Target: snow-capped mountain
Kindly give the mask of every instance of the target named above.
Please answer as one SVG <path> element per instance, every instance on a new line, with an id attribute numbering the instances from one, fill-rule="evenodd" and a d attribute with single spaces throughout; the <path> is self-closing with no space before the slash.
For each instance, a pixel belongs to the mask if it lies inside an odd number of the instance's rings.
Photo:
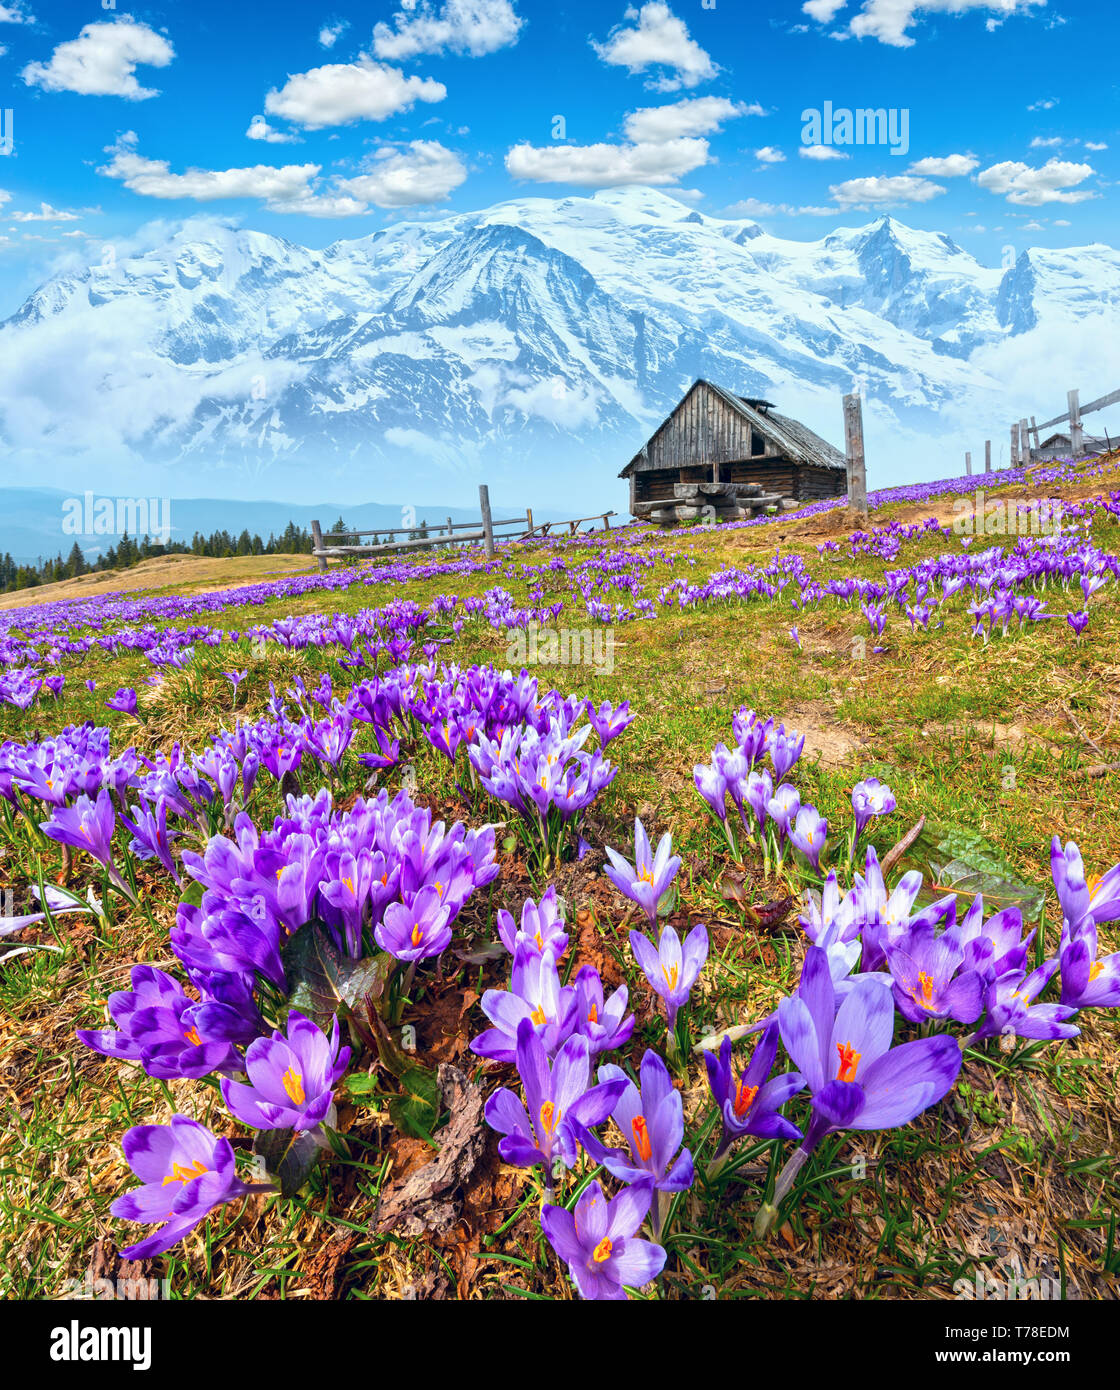
<path id="1" fill-rule="evenodd" d="M 525 198 L 478 213 L 396 224 L 365 238 L 313 251 L 259 232 L 190 223 L 161 245 L 54 277 L 0 325 L 0 436 L 16 481 L 71 478 L 75 467 L 122 476 L 153 468 L 165 493 L 208 473 L 207 490 L 250 475 L 298 499 L 346 484 L 357 500 L 442 497 L 460 503 L 480 480 L 539 505 L 596 506 L 623 502 L 615 474 L 696 377 L 704 375 L 741 394 L 764 396 L 839 444 L 840 394 L 860 381 L 868 406 L 869 457 L 876 482 L 902 481 L 927 471 L 967 424 L 977 447 L 986 434 L 1002 442 L 1005 421 L 1059 406 L 1069 381 L 1053 379 L 1053 354 L 1080 324 L 1120 319 L 1120 253 L 1107 247 L 1021 252 L 1005 270 L 984 267 L 943 234 L 914 230 L 889 217 L 809 243 L 776 239 L 750 221 L 712 218 L 652 189 L 626 189 L 563 199 Z"/>

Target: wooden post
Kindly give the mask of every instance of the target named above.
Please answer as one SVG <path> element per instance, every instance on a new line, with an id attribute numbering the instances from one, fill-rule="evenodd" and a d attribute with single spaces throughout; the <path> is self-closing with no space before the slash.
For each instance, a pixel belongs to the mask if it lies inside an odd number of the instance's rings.
<path id="1" fill-rule="evenodd" d="M 1030 444 L 1027 419 L 1025 417 L 1020 420 L 1020 456 L 1021 462 L 1024 467 L 1029 465 L 1030 461 Z"/>
<path id="2" fill-rule="evenodd" d="M 604 529 L 610 529 L 609 514 L 603 514 Z"/>
<path id="3" fill-rule="evenodd" d="M 534 530 L 533 515 L 531 509 L 527 509 L 526 517 L 528 533 L 531 536 Z"/>
<path id="4" fill-rule="evenodd" d="M 486 553 L 488 558 L 493 558 L 495 554 L 495 547 L 490 504 L 487 485 L 483 484 L 479 488 L 479 492 Z"/>
<path id="5" fill-rule="evenodd" d="M 972 473 L 971 453 L 966 451 L 965 458 L 966 475 L 971 477 Z"/>
<path id="6" fill-rule="evenodd" d="M 1019 424 L 1013 424 L 1010 428 L 1010 459 L 1009 466 L 1013 468 L 1018 466 L 1020 457 L 1019 446 Z"/>
<path id="7" fill-rule="evenodd" d="M 1036 422 L 1036 417 L 1032 416 L 1030 419 L 1031 430 L 1033 437 L 1033 445 L 1036 452 L 1040 447 L 1039 431 Z"/>
<path id="8" fill-rule="evenodd" d="M 1079 457 L 1084 451 L 1084 441 L 1079 398 L 1079 390 L 1074 389 L 1068 392 L 1068 399 L 1070 422 L 1071 453 L 1074 458 Z"/>
<path id="9" fill-rule="evenodd" d="M 867 506 L 866 475 L 862 415 L 862 402 L 858 391 L 843 397 L 849 510 L 853 519 L 865 526 L 867 520 Z"/>
<path id="10" fill-rule="evenodd" d="M 985 473 L 990 473 L 992 460 L 991 453 L 991 440 L 985 440 Z"/>
<path id="11" fill-rule="evenodd" d="M 319 520 L 312 520 L 311 526 L 312 530 L 313 545 L 316 550 L 321 550 L 323 547 L 323 539 Z M 323 573 L 327 573 L 327 561 L 325 556 L 321 555 L 316 557 L 320 571 Z"/>

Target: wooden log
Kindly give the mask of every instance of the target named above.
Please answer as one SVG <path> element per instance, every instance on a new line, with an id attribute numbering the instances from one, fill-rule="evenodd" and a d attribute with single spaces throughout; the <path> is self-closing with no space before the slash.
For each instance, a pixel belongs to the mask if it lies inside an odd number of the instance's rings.
<path id="1" fill-rule="evenodd" d="M 1010 447 L 1009 466 L 1013 468 L 1019 465 L 1019 428 L 1018 424 L 1012 424 L 1010 428 Z"/>
<path id="2" fill-rule="evenodd" d="M 1033 439 L 1033 446 L 1036 451 L 1040 448 L 1039 430 L 1034 416 L 1030 416 L 1030 422 L 1031 432 Z"/>
<path id="3" fill-rule="evenodd" d="M 311 520 L 313 544 L 320 572 L 327 573 L 327 558 L 322 554 L 323 546 L 323 537 L 319 520 Z"/>
<path id="4" fill-rule="evenodd" d="M 1028 466 L 1030 462 L 1030 444 L 1027 419 L 1025 417 L 1020 420 L 1020 432 L 1019 436 L 1020 442 L 1020 461 L 1023 466 Z"/>
<path id="5" fill-rule="evenodd" d="M 861 524 L 867 521 L 867 497 L 861 397 L 857 391 L 843 397 L 843 407 L 845 430 L 849 509 L 853 519 L 858 519 Z"/>
<path id="6" fill-rule="evenodd" d="M 985 440 L 985 473 L 990 473 L 992 470 L 991 465 L 992 461 L 991 448 L 991 440 Z"/>
<path id="7" fill-rule="evenodd" d="M 483 533 L 487 558 L 495 557 L 495 548 L 490 503 L 487 484 L 479 485 L 479 492 L 482 520 Z"/>
<path id="8" fill-rule="evenodd" d="M 971 453 L 966 451 L 965 458 L 965 467 L 967 476 L 971 476 L 972 474 Z"/>

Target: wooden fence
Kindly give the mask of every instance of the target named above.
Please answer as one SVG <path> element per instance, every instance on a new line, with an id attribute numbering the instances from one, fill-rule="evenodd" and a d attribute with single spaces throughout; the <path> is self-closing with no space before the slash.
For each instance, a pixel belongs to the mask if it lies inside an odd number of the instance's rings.
<path id="1" fill-rule="evenodd" d="M 602 519 L 604 528 L 609 529 L 609 518 L 617 514 L 613 511 L 567 521 L 535 523 L 531 509 L 521 516 L 498 520 L 492 518 L 487 484 L 479 487 L 481 516 L 480 520 L 454 523 L 449 516 L 443 524 L 431 525 L 424 521 L 421 532 L 417 527 L 394 528 L 348 529 L 344 532 L 323 534 L 319 520 L 312 520 L 313 553 L 322 572 L 326 572 L 328 558 L 347 558 L 395 553 L 413 549 L 483 542 L 488 558 L 494 557 L 496 540 L 525 540 L 537 535 L 548 536 L 553 528 L 567 525 L 572 536 L 583 523 Z M 374 538 L 369 542 L 330 543 L 335 536 L 362 538 L 368 536 Z"/>
<path id="2" fill-rule="evenodd" d="M 1079 389 L 1072 389 L 1067 392 L 1067 412 L 1039 423 L 1034 416 L 1012 423 L 1009 430 L 1010 442 L 1009 468 L 1031 466 L 1033 455 L 1041 452 L 1041 431 L 1066 423 L 1070 425 L 1070 456 L 1078 459 L 1085 454 L 1085 436 L 1082 422 L 1084 416 L 1120 402 L 1120 388 L 1081 406 Z M 985 444 L 985 473 L 991 473 L 992 448 L 990 439 Z M 972 475 L 971 452 L 965 452 L 965 475 Z M 1111 453 L 1115 447 L 1106 430 L 1104 442 L 1106 451 Z"/>

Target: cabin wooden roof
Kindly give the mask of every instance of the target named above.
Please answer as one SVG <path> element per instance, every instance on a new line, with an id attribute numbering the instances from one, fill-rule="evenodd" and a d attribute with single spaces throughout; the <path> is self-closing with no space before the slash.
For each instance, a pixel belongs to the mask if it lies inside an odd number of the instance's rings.
<path id="1" fill-rule="evenodd" d="M 628 477 L 648 456 L 648 447 L 659 434 L 669 426 L 688 397 L 701 386 L 706 386 L 730 408 L 749 421 L 752 427 L 772 442 L 784 456 L 796 463 L 845 470 L 846 464 L 844 457 L 837 449 L 800 422 L 775 412 L 771 403 L 760 398 L 740 397 L 705 379 L 699 379 L 692 384 L 674 410 L 650 437 L 642 448 L 620 473 L 618 477 Z"/>

